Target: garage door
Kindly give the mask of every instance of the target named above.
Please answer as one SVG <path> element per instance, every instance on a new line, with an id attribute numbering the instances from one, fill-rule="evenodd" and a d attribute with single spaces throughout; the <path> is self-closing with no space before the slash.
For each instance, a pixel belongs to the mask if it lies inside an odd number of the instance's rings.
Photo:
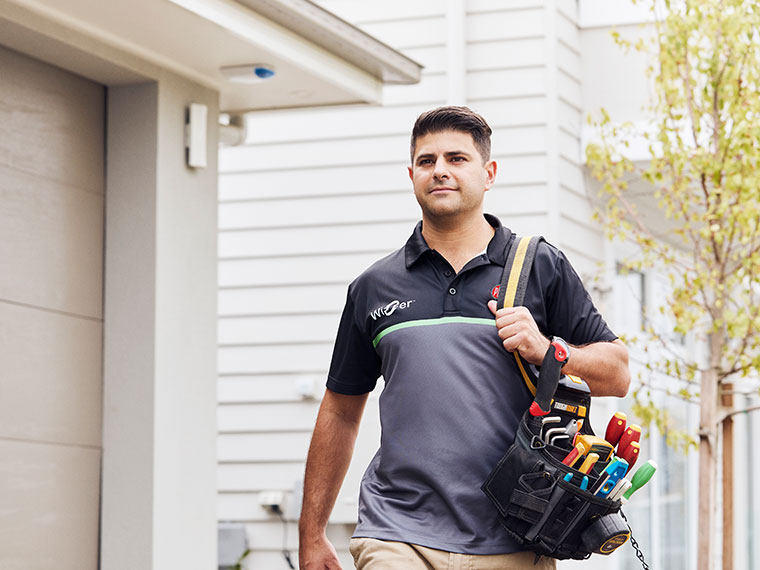
<path id="1" fill-rule="evenodd" d="M 102 414 L 102 321 L 104 174 L 104 87 L 0 46 L 0 546 L 0 567 L 4 570 L 88 570 L 97 568 Z"/>

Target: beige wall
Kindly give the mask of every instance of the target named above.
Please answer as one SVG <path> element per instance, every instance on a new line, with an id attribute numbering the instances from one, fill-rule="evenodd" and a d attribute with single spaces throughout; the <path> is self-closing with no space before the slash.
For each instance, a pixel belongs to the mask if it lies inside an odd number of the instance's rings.
<path id="1" fill-rule="evenodd" d="M 0 46 L 0 275 L 0 530 L 0 568 L 7 570 L 88 570 L 97 568 L 101 447 L 103 232 L 104 188 L 104 87 Z"/>

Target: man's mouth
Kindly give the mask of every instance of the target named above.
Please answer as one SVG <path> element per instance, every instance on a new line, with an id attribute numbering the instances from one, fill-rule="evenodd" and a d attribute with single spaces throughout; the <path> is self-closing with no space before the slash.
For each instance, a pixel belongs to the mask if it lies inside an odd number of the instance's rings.
<path id="1" fill-rule="evenodd" d="M 456 188 L 448 187 L 442 187 L 438 186 L 440 187 L 434 187 L 428 192 L 432 193 L 448 191 L 456 191 Z"/>

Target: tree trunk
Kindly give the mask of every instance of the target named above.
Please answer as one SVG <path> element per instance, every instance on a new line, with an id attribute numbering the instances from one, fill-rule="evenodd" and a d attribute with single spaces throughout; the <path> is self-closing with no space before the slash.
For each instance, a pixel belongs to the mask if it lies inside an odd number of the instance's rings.
<path id="1" fill-rule="evenodd" d="M 733 419 L 729 417 L 723 421 L 722 428 L 722 493 L 723 511 L 722 515 L 723 529 L 722 552 L 722 570 L 733 570 L 734 566 L 734 484 Z M 725 384 L 722 388 L 723 393 L 721 399 L 722 407 L 729 412 L 733 409 L 733 384 Z"/>
<path id="2" fill-rule="evenodd" d="M 697 566 L 698 570 L 711 570 L 713 552 L 712 545 L 714 537 L 715 485 L 716 452 L 715 448 L 716 438 L 716 424 L 718 405 L 717 378 L 717 372 L 721 354 L 721 337 L 716 334 L 711 334 L 709 338 L 710 351 L 709 366 L 701 375 L 699 450 L 699 488 Z"/>

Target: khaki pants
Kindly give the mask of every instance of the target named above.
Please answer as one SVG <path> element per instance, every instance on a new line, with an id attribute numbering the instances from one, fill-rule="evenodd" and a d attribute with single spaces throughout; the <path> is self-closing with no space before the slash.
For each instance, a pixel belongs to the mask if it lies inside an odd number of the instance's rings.
<path id="1" fill-rule="evenodd" d="M 556 563 L 554 559 L 543 557 L 534 566 L 535 554 L 530 552 L 494 555 L 473 555 L 452 553 L 428 548 L 412 544 L 366 538 L 352 538 L 349 547 L 357 570 L 556 570 Z"/>

